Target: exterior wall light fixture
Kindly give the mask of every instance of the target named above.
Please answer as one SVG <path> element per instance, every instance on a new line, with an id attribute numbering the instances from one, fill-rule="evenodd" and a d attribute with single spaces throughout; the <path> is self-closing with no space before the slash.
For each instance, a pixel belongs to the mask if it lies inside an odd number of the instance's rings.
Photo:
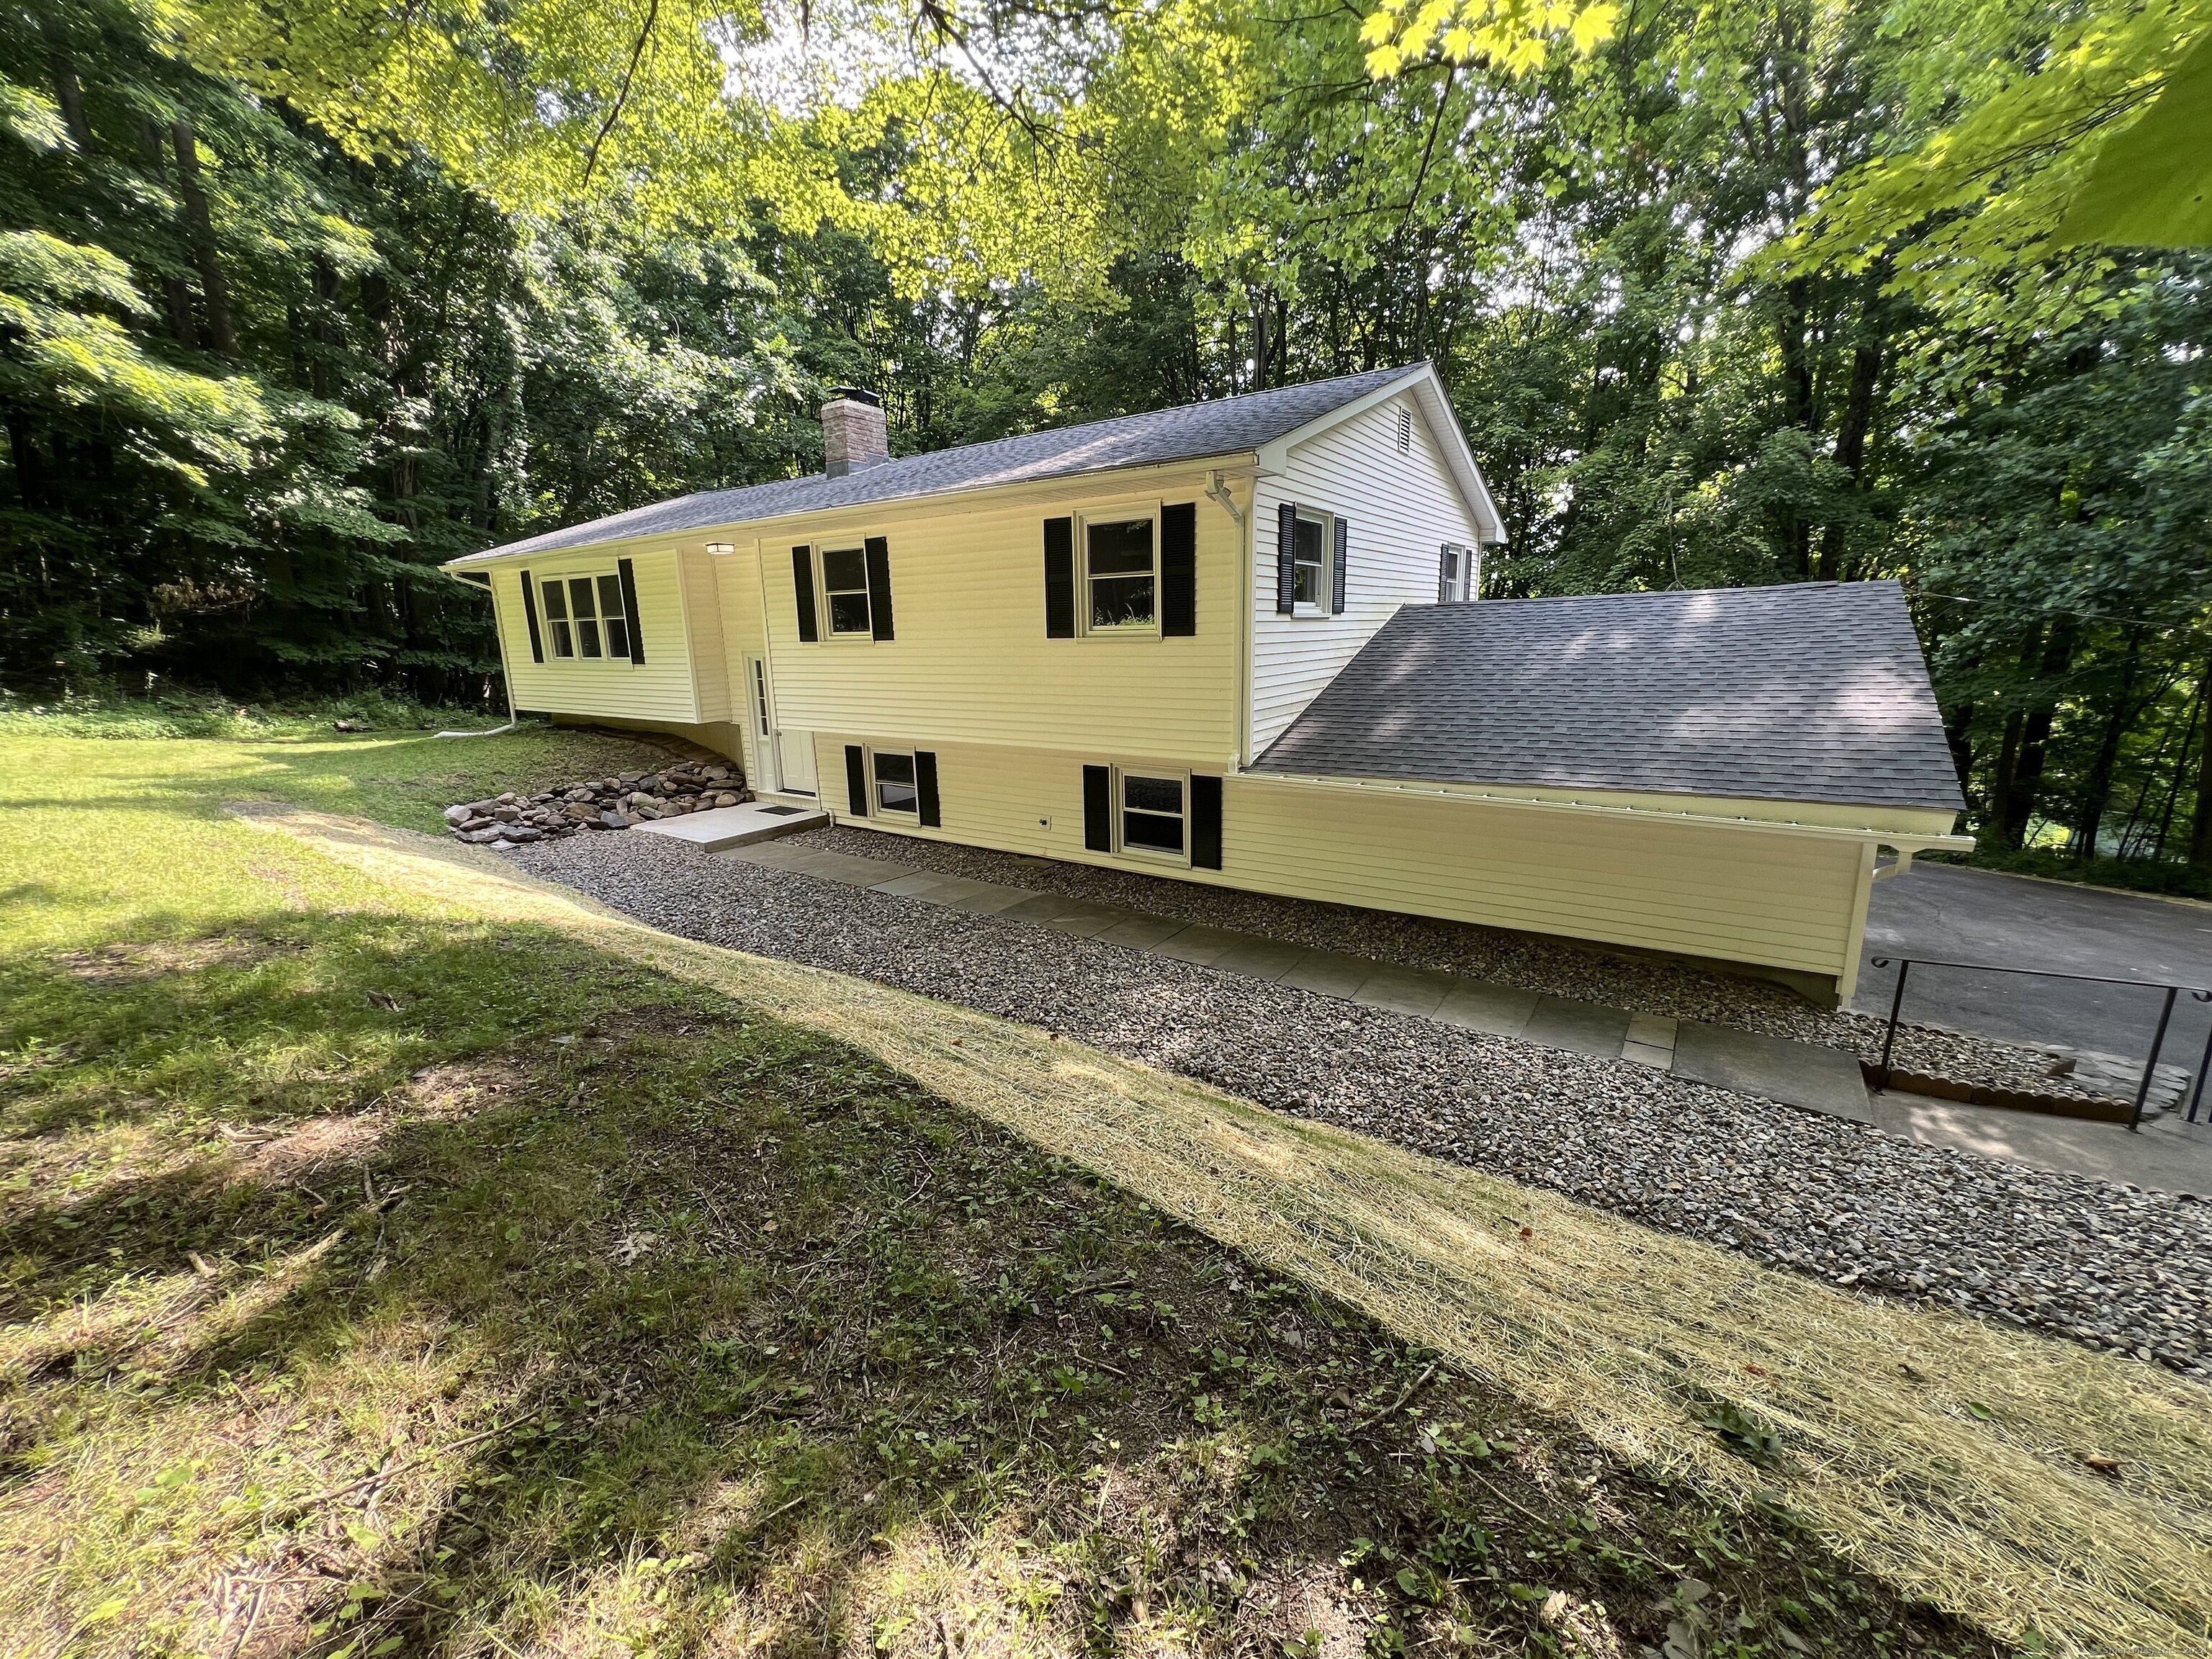
<path id="1" fill-rule="evenodd" d="M 735 554 L 735 544 L 726 542 L 716 541 L 705 544 L 705 550 L 709 556 L 726 556 Z"/>

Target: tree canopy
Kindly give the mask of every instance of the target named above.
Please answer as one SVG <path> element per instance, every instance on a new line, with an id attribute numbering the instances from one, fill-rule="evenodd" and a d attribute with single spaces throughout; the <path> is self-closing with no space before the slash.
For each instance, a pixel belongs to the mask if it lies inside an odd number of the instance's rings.
<path id="1" fill-rule="evenodd" d="M 2203 227 L 2212 0 L 2084 8 L 2075 0 L 1389 0 L 1324 9 L 1274 0 L 848 0 L 798 7 L 687 0 L 42 0 L 0 11 L 0 676 L 23 690 L 175 678 L 249 691 L 397 684 L 426 698 L 486 696 L 497 671 L 480 605 L 434 569 L 453 553 L 690 489 L 817 470 L 822 389 L 861 382 L 884 393 L 896 448 L 916 450 L 1429 356 L 1443 371 L 1513 538 L 1489 569 L 1492 595 L 1893 576 L 1911 592 L 1984 839 L 2212 860 L 2206 526 L 2212 502 Z"/>

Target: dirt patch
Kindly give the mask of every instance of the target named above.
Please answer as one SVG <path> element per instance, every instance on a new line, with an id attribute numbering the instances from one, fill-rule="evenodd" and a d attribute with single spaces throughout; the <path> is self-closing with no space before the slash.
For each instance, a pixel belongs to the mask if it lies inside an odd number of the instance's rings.
<path id="1" fill-rule="evenodd" d="M 240 1135 L 232 1144 L 247 1155 L 229 1176 L 230 1182 L 295 1185 L 317 1172 L 336 1165 L 359 1165 L 375 1152 L 392 1127 L 392 1118 L 381 1111 L 322 1118 L 265 1139 Z"/>
<path id="2" fill-rule="evenodd" d="M 64 976 L 100 988 L 145 983 L 169 975 L 219 969 L 246 969 L 279 955 L 294 953 L 302 947 L 289 942 L 230 935 L 198 939 L 122 944 L 58 956 L 52 960 Z"/>

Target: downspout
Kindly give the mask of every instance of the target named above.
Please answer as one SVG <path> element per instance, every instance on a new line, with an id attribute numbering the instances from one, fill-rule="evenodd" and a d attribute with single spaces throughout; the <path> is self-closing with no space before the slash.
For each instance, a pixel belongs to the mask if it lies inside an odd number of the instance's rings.
<path id="1" fill-rule="evenodd" d="M 495 592 L 488 582 L 480 586 L 455 574 L 453 579 L 473 590 L 481 592 L 491 602 L 494 611 L 495 635 L 501 655 L 502 685 L 509 715 L 509 720 L 503 726 L 478 732 L 441 731 L 433 735 L 437 738 L 475 738 L 505 734 L 518 730 L 520 723 L 514 701 L 513 680 L 507 662 L 503 630 L 499 627 Z"/>
<path id="2" fill-rule="evenodd" d="M 1239 574 L 1233 587 L 1240 613 L 1235 635 L 1237 684 L 1231 758 L 1232 769 L 1240 772 L 1249 764 L 1252 683 L 1252 580 L 1255 556 L 1248 514 L 1237 505 L 1223 469 L 1212 469 L 1208 475 L 1206 495 L 1229 514 L 1237 528 Z"/>

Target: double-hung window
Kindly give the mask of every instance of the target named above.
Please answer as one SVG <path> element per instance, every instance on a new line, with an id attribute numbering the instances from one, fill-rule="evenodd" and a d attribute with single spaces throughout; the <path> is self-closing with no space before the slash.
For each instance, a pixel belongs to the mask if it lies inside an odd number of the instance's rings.
<path id="1" fill-rule="evenodd" d="M 1119 793 L 1117 838 L 1122 851 L 1183 860 L 1188 852 L 1187 789 L 1185 778 L 1117 772 L 1116 778 Z"/>
<path id="2" fill-rule="evenodd" d="M 1325 515 L 1300 510 L 1297 517 L 1294 533 L 1294 574 L 1292 596 L 1294 607 L 1300 611 L 1328 611 L 1330 597 L 1329 570 L 1330 526 Z"/>
<path id="3" fill-rule="evenodd" d="M 1147 514 L 1086 518 L 1082 521 L 1085 630 L 1097 633 L 1156 631 L 1158 625 L 1158 552 L 1155 518 Z"/>
<path id="4" fill-rule="evenodd" d="M 823 591 L 830 633 L 833 636 L 870 636 L 873 631 L 866 556 L 863 548 L 824 548 L 821 554 Z"/>
<path id="5" fill-rule="evenodd" d="M 1474 597 L 1475 555 L 1473 549 L 1459 544 L 1443 544 L 1440 551 L 1438 599 L 1439 603 L 1462 602 Z"/>
<path id="6" fill-rule="evenodd" d="M 920 803 L 916 763 L 914 754 L 871 751 L 876 811 L 883 814 L 918 817 Z"/>
<path id="7" fill-rule="evenodd" d="M 612 573 L 560 578 L 546 578 L 540 585 L 543 613 L 548 626 L 552 655 L 560 659 L 630 659 L 629 619 L 626 614 L 620 578 Z"/>

